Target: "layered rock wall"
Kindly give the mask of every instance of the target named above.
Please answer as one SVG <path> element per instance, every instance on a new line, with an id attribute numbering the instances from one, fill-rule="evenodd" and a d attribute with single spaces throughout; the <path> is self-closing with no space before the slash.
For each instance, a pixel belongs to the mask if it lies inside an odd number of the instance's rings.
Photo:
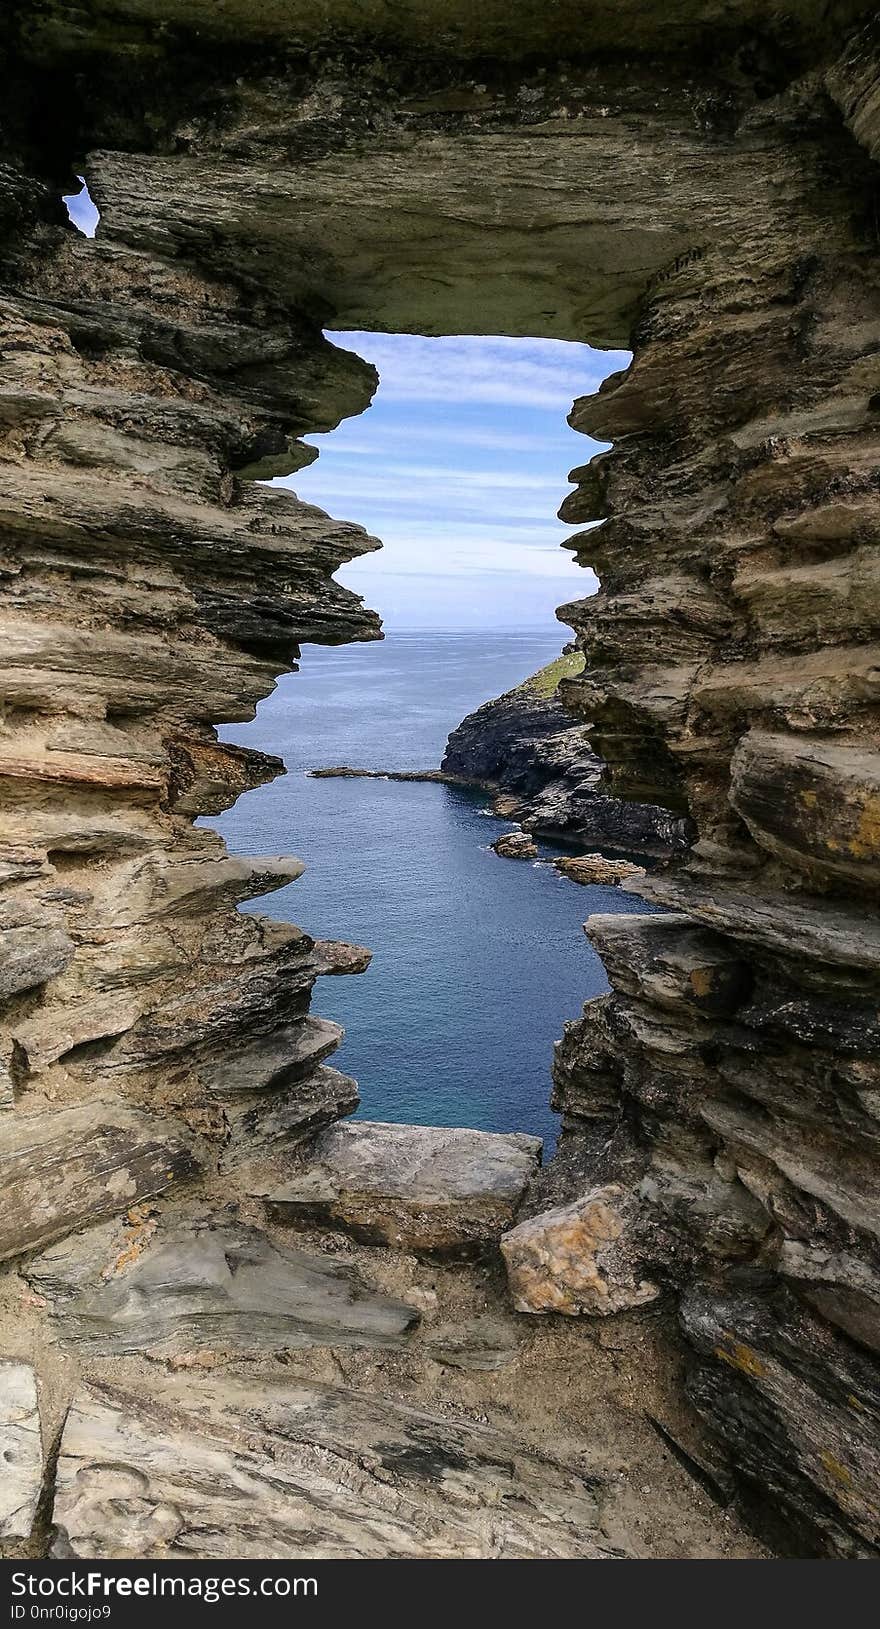
<path id="1" fill-rule="evenodd" d="M 359 527 L 334 522 L 291 495 L 242 478 L 296 459 L 295 432 L 306 424 L 335 422 L 342 404 L 366 405 L 374 383 L 368 368 L 331 350 L 310 325 L 249 306 L 238 287 L 113 245 L 79 242 L 70 231 L 41 225 L 7 264 L 2 347 L 3 478 L 0 499 L 5 585 L 2 772 L 4 1073 L 15 1119 L 51 1105 L 120 1101 L 169 1114 L 193 1143 L 194 1163 L 230 1158 L 242 1105 L 277 1110 L 292 1080 L 310 1079 L 337 1041 L 334 1030 L 306 1017 L 314 978 L 332 968 L 304 933 L 262 918 L 238 915 L 237 902 L 288 885 L 303 868 L 296 858 L 236 859 L 193 818 L 226 808 L 241 792 L 280 772 L 280 761 L 217 742 L 216 723 L 248 717 L 306 638 L 329 643 L 378 636 L 378 620 L 331 579 L 337 564 L 375 545 Z M 327 1076 L 327 1119 L 339 1112 L 339 1084 Z"/>
<path id="2" fill-rule="evenodd" d="M 620 1168 L 643 1202 L 636 1228 L 647 1270 L 684 1289 L 682 1327 L 698 1353 L 691 1395 L 734 1462 L 798 1521 L 809 1540 L 840 1554 L 873 1553 L 877 1540 L 880 1443 L 876 1431 L 880 1288 L 875 1192 L 877 1171 L 878 839 L 878 589 L 874 548 L 878 518 L 878 350 L 880 307 L 876 232 L 852 198 L 845 208 L 832 207 L 818 239 L 806 222 L 780 232 L 779 213 L 756 221 L 734 257 L 700 244 L 648 291 L 635 337 L 632 368 L 574 406 L 573 425 L 616 446 L 589 466 L 564 518 L 610 516 L 580 547 L 602 577 L 601 594 L 559 613 L 577 629 L 587 672 L 562 686 L 567 705 L 592 724 L 591 739 L 609 762 L 612 788 L 688 811 L 699 831 L 690 853 L 634 887 L 672 915 L 594 918 L 587 928 L 607 967 L 614 991 L 569 1029 L 557 1066 L 557 1100 L 574 1128 L 592 1114 L 612 1132 Z M 847 142 L 828 127 L 829 103 L 792 96 L 772 110 L 783 146 L 795 135 L 799 163 L 817 138 L 827 173 Z M 849 126 L 866 140 L 873 93 L 866 58 L 857 48 L 823 80 Z M 854 180 L 872 184 L 854 150 L 836 201 Z"/>
<path id="3" fill-rule="evenodd" d="M 304 643 L 375 637 L 378 623 L 331 575 L 372 540 L 254 478 L 292 470 L 309 455 L 297 438 L 367 406 L 375 376 L 321 338 L 321 325 L 545 335 L 633 348 L 632 368 L 574 408 L 574 425 L 615 445 L 578 475 L 564 518 L 592 522 L 577 551 L 602 577 L 602 594 L 565 609 L 588 664 L 564 698 L 610 766 L 615 794 L 664 804 L 697 827 L 693 849 L 649 886 L 673 914 L 593 923 L 614 991 L 571 1029 L 560 1049 L 556 1090 L 579 1179 L 621 1194 L 626 1266 L 680 1305 L 696 1405 L 737 1472 L 769 1493 L 808 1549 L 870 1555 L 878 1549 L 876 1081 L 878 818 L 876 591 L 872 577 L 878 510 L 877 66 L 864 6 L 733 7 L 648 5 L 568 7 L 553 38 L 543 8 L 431 9 L 441 17 L 430 50 L 407 10 L 262 7 L 259 40 L 242 5 L 119 3 L 96 25 L 62 5 L 16 9 L 0 171 L 3 224 L 0 425 L 5 667 L 2 682 L 2 1146 L 13 1177 L 0 1235 L 12 1264 L 128 1209 L 134 1256 L 148 1247 L 155 1218 L 131 1207 L 169 1191 L 176 1274 L 256 1315 L 284 1271 L 264 1236 L 215 1234 L 209 1262 L 192 1217 L 266 1190 L 261 1168 L 355 1104 L 354 1086 L 325 1065 L 339 1031 L 307 1014 L 314 977 L 364 962 L 235 905 L 296 878 L 298 860 L 237 861 L 195 822 L 279 770 L 277 762 L 217 743 L 216 724 L 246 717 Z M 83 154 L 103 224 L 93 244 L 64 227 L 57 198 Z M 64 1269 L 80 1287 L 97 1245 Z"/>

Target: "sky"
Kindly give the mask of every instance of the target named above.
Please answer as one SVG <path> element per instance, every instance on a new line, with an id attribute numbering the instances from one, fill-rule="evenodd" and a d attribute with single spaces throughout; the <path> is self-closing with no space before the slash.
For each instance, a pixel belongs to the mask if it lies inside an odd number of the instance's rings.
<path id="1" fill-rule="evenodd" d="M 573 431 L 565 421 L 575 397 L 593 391 L 607 374 L 628 364 L 628 353 L 595 351 L 585 345 L 558 341 L 493 337 L 444 337 L 332 332 L 327 338 L 375 364 L 381 381 L 371 408 L 324 436 L 305 437 L 321 451 L 315 464 L 280 482 L 339 518 L 359 521 L 384 542 L 384 550 L 343 566 L 336 577 L 362 594 L 382 616 L 388 630 L 422 628 L 557 628 L 566 637 L 553 612 L 558 604 L 596 591 L 595 575 L 576 566 L 563 545 L 578 529 L 561 524 L 555 514 L 568 488 L 568 470 L 591 459 L 604 445 Z"/>
<path id="2" fill-rule="evenodd" d="M 555 514 L 568 489 L 569 468 L 588 462 L 605 445 L 572 431 L 565 421 L 575 397 L 594 391 L 606 375 L 628 365 L 627 352 L 599 352 L 584 344 L 548 340 L 458 336 L 440 338 L 333 331 L 327 338 L 373 363 L 380 374 L 380 386 L 367 413 L 346 420 L 329 435 L 305 437 L 321 451 L 315 464 L 277 482 L 341 519 L 357 521 L 382 540 L 385 548 L 342 567 L 336 575 L 381 614 L 387 632 L 421 629 L 560 630 L 560 645 L 568 635 L 553 615 L 557 605 L 596 591 L 596 576 L 576 566 L 563 545 L 578 529 L 561 524 Z M 93 237 L 99 216 L 83 183 L 82 192 L 64 198 L 72 222 Z"/>

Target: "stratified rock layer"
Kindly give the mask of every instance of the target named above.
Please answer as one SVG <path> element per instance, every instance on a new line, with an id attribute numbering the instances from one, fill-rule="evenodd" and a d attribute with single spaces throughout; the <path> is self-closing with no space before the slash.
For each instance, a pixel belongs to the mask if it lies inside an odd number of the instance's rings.
<path id="1" fill-rule="evenodd" d="M 235 1377 L 162 1381 L 147 1405 L 136 1388 L 89 1387 L 75 1397 L 62 1438 L 57 1477 L 55 1557 L 232 1559 L 600 1558 L 607 1550 L 598 1533 L 599 1512 L 590 1486 L 575 1471 L 526 1450 L 504 1434 L 455 1418 L 432 1415 L 353 1390 L 264 1382 L 256 1398 L 248 1382 Z"/>
<path id="2" fill-rule="evenodd" d="M 695 1404 L 735 1473 L 765 1495 L 804 1552 L 876 1555 L 878 1219 L 878 605 L 876 567 L 880 301 L 876 212 L 880 72 L 873 9 L 857 0 L 789 5 L 683 0 L 670 11 L 646 0 L 415 6 L 108 0 L 100 16 L 50 0 L 14 7 L 1 48 L 6 98 L 0 159 L 0 523 L 5 667 L 0 682 L 0 1117 L 20 1199 L 4 1221 L 11 1263 L 146 1201 L 215 1213 L 265 1192 L 299 1141 L 354 1105 L 354 1085 L 325 1070 L 339 1031 L 308 1016 L 315 977 L 364 964 L 237 905 L 295 881 L 302 862 L 282 856 L 235 859 L 196 821 L 281 771 L 279 761 L 219 742 L 216 726 L 247 718 L 305 644 L 376 637 L 378 620 L 332 574 L 375 543 L 360 529 L 253 480 L 294 471 L 314 455 L 300 438 L 368 405 L 374 372 L 324 339 L 321 326 L 446 333 L 498 331 L 631 347 L 633 364 L 573 408 L 572 424 L 613 447 L 578 469 L 562 510 L 603 589 L 564 610 L 586 662 L 560 695 L 610 769 L 610 795 L 665 807 L 695 835 L 690 850 L 638 886 L 672 913 L 593 923 L 614 989 L 568 1029 L 557 1060 L 567 1203 L 614 1186 L 645 1278 L 681 1309 Z M 76 1545 L 144 1555 L 182 1531 L 185 1554 L 209 1542 L 191 1520 L 188 1470 L 225 1408 L 220 1378 L 195 1427 L 146 1395 L 100 1404 L 99 1436 L 137 1428 L 132 1470 L 88 1500 L 70 1438 L 59 1505 Z M 400 1542 L 379 1522 L 369 1553 L 496 1553 L 470 1515 L 454 1527 L 414 1519 Z M 94 243 L 67 227 L 58 199 L 82 158 L 103 221 Z M 246 1544 L 228 1501 L 212 1508 L 246 1554 L 284 1517 L 258 1475 Z M 535 1553 L 532 1514 L 501 1553 Z M 153 1448 L 164 1460 L 159 1486 L 140 1499 Z M 276 1554 L 298 1553 L 304 1525 L 278 1538 Z"/>
<path id="3" fill-rule="evenodd" d="M 0 1360 L 0 1463 L 3 1467 L 0 1482 L 0 1539 L 27 1538 L 32 1529 L 42 1484 L 43 1464 L 40 1421 L 35 1371 L 29 1364 Z"/>
<path id="4" fill-rule="evenodd" d="M 58 1322 L 55 1329 L 61 1342 L 104 1357 L 140 1351 L 178 1357 L 195 1351 L 215 1353 L 277 1351 L 313 1345 L 392 1345 L 419 1321 L 417 1309 L 371 1290 L 353 1269 L 327 1258 L 274 1245 L 263 1232 L 227 1219 L 207 1220 L 169 1215 L 155 1225 L 122 1231 L 112 1224 L 63 1241 L 28 1265 L 27 1279 L 48 1301 Z"/>

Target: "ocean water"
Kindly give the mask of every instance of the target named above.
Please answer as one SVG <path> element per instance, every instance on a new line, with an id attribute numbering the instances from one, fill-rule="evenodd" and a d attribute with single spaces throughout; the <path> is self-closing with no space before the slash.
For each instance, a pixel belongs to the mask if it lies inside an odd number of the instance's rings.
<path id="1" fill-rule="evenodd" d="M 646 909 L 616 888 L 577 887 L 545 864 L 500 859 L 488 845 L 509 824 L 488 815 L 482 796 L 434 784 L 307 778 L 307 769 L 336 764 L 399 769 L 437 767 L 449 732 L 474 706 L 506 690 L 558 654 L 562 640 L 555 634 L 392 633 L 383 642 L 337 649 L 306 647 L 299 673 L 284 677 L 251 724 L 227 727 L 224 738 L 284 756 L 288 775 L 243 797 L 235 808 L 212 822 L 235 853 L 297 854 L 308 867 L 298 882 L 247 907 L 299 924 L 315 937 L 348 939 L 370 946 L 374 960 L 365 975 L 319 979 L 312 1010 L 345 1025 L 345 1040 L 332 1062 L 359 1081 L 363 1116 L 400 1122 L 531 1132 L 554 1143 L 558 1118 L 549 1111 L 551 1045 L 586 999 L 608 988 L 603 966 L 582 932 L 588 913 Z"/>

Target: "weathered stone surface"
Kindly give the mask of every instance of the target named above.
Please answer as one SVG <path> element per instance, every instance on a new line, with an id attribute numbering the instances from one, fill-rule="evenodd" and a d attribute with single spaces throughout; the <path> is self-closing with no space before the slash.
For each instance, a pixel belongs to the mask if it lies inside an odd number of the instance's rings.
<path id="1" fill-rule="evenodd" d="M 197 1169 L 195 1156 L 180 1130 L 159 1117 L 137 1113 L 119 1105 L 84 1104 L 78 1107 L 31 1113 L 14 1111 L 0 1120 L 0 1259 L 24 1254 L 89 1222 L 117 1214 L 139 1200 L 159 1194 L 176 1181 L 192 1176 Z"/>
<path id="2" fill-rule="evenodd" d="M 490 846 L 500 857 L 524 860 L 537 858 L 539 851 L 534 841 L 524 831 L 513 831 L 500 835 Z"/>
<path id="3" fill-rule="evenodd" d="M 600 1557 L 608 1551 L 597 1531 L 600 1518 L 595 1491 L 576 1471 L 530 1452 L 509 1435 L 453 1417 L 423 1412 L 361 1392 L 292 1382 L 190 1375 L 153 1380 L 149 1389 L 101 1384 L 82 1388 L 71 1407 L 61 1441 L 54 1508 L 56 1558 L 289 1559 Z"/>
<path id="4" fill-rule="evenodd" d="M 572 1203 L 526 1219 L 500 1240 L 514 1305 L 519 1312 L 604 1316 L 651 1302 L 660 1293 L 657 1285 L 642 1276 L 637 1247 L 633 1249 L 631 1224 L 634 1205 L 619 1185 L 611 1185 L 590 1191 Z"/>
<path id="5" fill-rule="evenodd" d="M 814 1550 L 844 1557 L 878 1557 L 877 1489 L 880 1484 L 877 1365 L 867 1353 L 842 1338 L 782 1290 L 768 1296 L 759 1283 L 752 1288 L 694 1287 L 681 1307 L 685 1327 L 701 1358 L 689 1381 L 693 1401 L 722 1437 L 734 1437 L 737 1464 L 764 1496 L 777 1499 Z"/>
<path id="6" fill-rule="evenodd" d="M 766 1325 L 786 1281 L 815 1309 L 797 1329 L 798 1362 L 846 1442 L 843 1349 L 867 1351 L 876 1250 L 880 941 L 871 819 L 880 696 L 876 572 L 880 295 L 876 258 L 877 34 L 868 0 L 834 4 L 595 3 L 401 6 L 180 1 L 171 20 L 152 0 L 112 0 L 100 17 L 51 0 L 14 9 L 0 47 L 8 97 L 0 158 L 0 515 L 4 552 L 0 876 L 12 909 L 46 910 L 55 945 L 13 940 L 1 1043 L 3 1120 L 21 1124 L 21 1103 L 137 1101 L 165 1124 L 200 1126 L 222 1159 L 262 1126 L 297 1135 L 311 1113 L 321 1045 L 291 1063 L 324 958 L 306 937 L 235 909 L 241 897 L 291 880 L 290 868 L 235 863 L 194 820 L 266 780 L 279 765 L 220 744 L 216 726 L 247 718 L 306 643 L 375 638 L 379 622 L 333 574 L 374 540 L 259 479 L 299 469 L 314 455 L 301 438 L 367 406 L 376 372 L 322 337 L 322 324 L 428 333 L 498 331 L 633 347 L 633 360 L 572 409 L 573 427 L 614 446 L 577 471 L 563 512 L 587 526 L 569 545 L 602 588 L 563 609 L 584 662 L 559 697 L 608 768 L 607 807 L 663 803 L 689 848 L 639 886 L 697 926 L 605 937 L 613 994 L 568 1030 L 558 1056 L 557 1090 L 580 1192 L 616 1184 L 638 1195 L 637 1242 L 672 1297 L 709 1273 L 727 1298 L 756 1255 L 755 1318 Z M 705 1415 L 735 1470 L 759 1481 L 765 1436 L 772 1441 L 772 1514 L 796 1514 L 808 1545 L 838 1553 L 867 1544 L 866 1502 L 804 1449 L 797 1414 L 813 1400 L 795 1391 L 767 1413 L 727 1362 L 709 1357 Z M 57 199 L 63 171 L 82 158 L 103 219 L 92 243 L 67 228 Z M 247 1159 L 222 1175 L 234 1198 L 258 1183 Z M 554 793 L 526 816 L 546 829 L 567 814 Z"/>
<path id="7" fill-rule="evenodd" d="M 685 914 L 596 914 L 589 916 L 585 929 L 614 982 L 615 988 L 644 1002 L 674 1011 L 686 1008 L 705 1016 L 731 1016 L 752 992 L 752 978 L 747 960 L 732 947 L 729 941 L 699 928 Z"/>
<path id="8" fill-rule="evenodd" d="M 521 1134 L 502 1135 L 470 1130 L 359 1121 L 335 1126 L 318 1137 L 297 1175 L 269 1195 L 270 1212 L 280 1220 L 329 1223 L 343 1228 L 358 1238 L 418 1251 L 459 1252 L 492 1243 L 509 1226 L 541 1155 L 541 1140 Z"/>
<path id="9" fill-rule="evenodd" d="M 207 1073 L 207 1082 L 212 1092 L 222 1098 L 238 1098 L 287 1086 L 310 1075 L 315 1068 L 338 1047 L 344 1033 L 339 1025 L 314 1017 L 308 1017 L 295 1024 L 256 1038 L 230 1059 L 218 1061 Z"/>
<path id="10" fill-rule="evenodd" d="M 775 1263 L 779 1272 L 797 1288 L 803 1298 L 827 1319 L 864 1347 L 880 1353 L 880 1272 L 854 1252 L 803 1243 L 794 1239 L 786 1239 L 781 1243 Z"/>
<path id="11" fill-rule="evenodd" d="M 65 930 L 60 913 L 45 906 L 36 906 L 23 899 L 7 899 L 0 902 L 0 1001 L 5 1000 L 18 992 L 42 985 L 63 971 L 74 954 L 74 944 Z"/>
<path id="12" fill-rule="evenodd" d="M 312 1074 L 278 1091 L 259 1095 L 257 1099 L 226 1101 L 224 1110 L 228 1139 L 218 1160 L 222 1172 L 247 1162 L 274 1160 L 318 1131 L 355 1111 L 360 1101 L 356 1081 L 337 1070 L 323 1064 Z M 265 1192 L 265 1186 L 250 1177 L 248 1185 L 251 1192 Z"/>
<path id="13" fill-rule="evenodd" d="M 27 1363 L 0 1360 L 0 1460 L 4 1469 L 0 1482 L 0 1539 L 26 1538 L 31 1532 L 42 1485 L 43 1465 L 40 1418 L 35 1370 Z"/>
<path id="14" fill-rule="evenodd" d="M 366 947 L 343 941 L 320 940 L 315 942 L 314 953 L 320 975 L 344 976 L 362 973 L 369 966 L 372 958 L 372 951 Z"/>
<path id="15" fill-rule="evenodd" d="M 731 801 L 761 846 L 820 877 L 832 875 L 869 883 L 880 883 L 880 754 L 857 744 L 843 745 L 836 742 L 750 731 L 740 742 L 733 757 Z"/>
<path id="16" fill-rule="evenodd" d="M 433 1357 L 442 1364 L 465 1370 L 494 1370 L 504 1368 L 516 1358 L 519 1348 L 519 1330 L 513 1317 L 502 1319 L 488 1314 L 472 1319 L 432 1326 L 427 1347 Z"/>
<path id="17" fill-rule="evenodd" d="M 331 1258 L 277 1247 L 260 1230 L 227 1220 L 173 1215 L 160 1216 L 157 1227 L 140 1221 L 127 1230 L 113 1224 L 64 1240 L 29 1264 L 27 1278 L 52 1304 L 62 1342 L 92 1354 L 111 1355 L 140 1352 L 177 1356 L 193 1352 L 254 1352 L 320 1345 L 388 1346 L 398 1343 L 420 1319 L 416 1308 L 371 1290 L 353 1269 Z"/>
<path id="18" fill-rule="evenodd" d="M 632 862 L 618 859 L 609 859 L 600 853 L 572 856 L 562 856 L 553 861 L 555 869 L 568 879 L 584 886 L 596 885 L 615 886 L 628 877 L 642 874 L 644 869 Z"/>

